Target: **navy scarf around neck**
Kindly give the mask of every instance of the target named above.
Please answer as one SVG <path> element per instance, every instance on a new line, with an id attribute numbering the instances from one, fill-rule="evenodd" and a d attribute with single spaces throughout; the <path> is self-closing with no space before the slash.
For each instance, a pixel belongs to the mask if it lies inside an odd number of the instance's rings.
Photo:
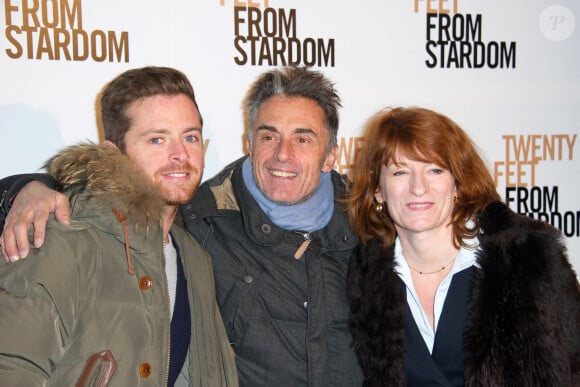
<path id="1" fill-rule="evenodd" d="M 252 165 L 248 158 L 243 162 L 242 169 L 242 174 L 245 185 L 262 210 L 271 221 L 277 226 L 286 230 L 296 230 L 310 232 L 322 229 L 327 225 L 331 218 L 334 210 L 334 190 L 331 178 L 331 173 L 327 172 L 321 172 L 320 183 L 310 198 L 304 201 L 293 205 L 285 205 L 271 201 L 260 191 L 256 183 L 252 170 Z"/>

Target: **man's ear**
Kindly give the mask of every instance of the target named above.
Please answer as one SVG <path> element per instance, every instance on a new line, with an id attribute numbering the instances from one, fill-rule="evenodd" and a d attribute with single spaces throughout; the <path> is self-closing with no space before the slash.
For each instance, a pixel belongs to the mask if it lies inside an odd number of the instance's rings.
<path id="1" fill-rule="evenodd" d="M 252 160 L 252 145 L 249 139 L 247 137 L 246 140 L 246 148 L 248 151 L 249 159 L 251 163 Z"/>
<path id="2" fill-rule="evenodd" d="M 336 156 L 338 149 L 338 145 L 334 145 L 329 152 L 324 161 L 322 167 L 322 172 L 330 172 L 334 167 L 336 160 Z"/>
<path id="3" fill-rule="evenodd" d="M 116 145 L 109 140 L 104 140 L 102 144 L 105 146 L 109 147 L 118 148 Z"/>

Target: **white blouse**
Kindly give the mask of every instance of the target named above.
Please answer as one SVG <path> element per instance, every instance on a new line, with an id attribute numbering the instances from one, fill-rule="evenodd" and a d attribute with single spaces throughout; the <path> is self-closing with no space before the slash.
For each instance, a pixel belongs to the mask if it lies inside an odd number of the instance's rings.
<path id="1" fill-rule="evenodd" d="M 460 248 L 458 255 L 451 269 L 439 285 L 436 291 L 434 303 L 434 325 L 435 329 L 432 329 L 426 314 L 422 307 L 413 283 L 410 269 L 402 253 L 402 247 L 398 236 L 395 241 L 395 269 L 398 275 L 404 283 L 406 287 L 407 301 L 413 317 L 429 351 L 432 354 L 434 344 L 435 334 L 444 304 L 452 279 L 453 275 L 471 266 L 477 266 L 475 255 L 478 247 L 472 249 Z M 478 246 L 478 240 L 476 239 L 466 240 L 466 244 L 470 246 Z"/>

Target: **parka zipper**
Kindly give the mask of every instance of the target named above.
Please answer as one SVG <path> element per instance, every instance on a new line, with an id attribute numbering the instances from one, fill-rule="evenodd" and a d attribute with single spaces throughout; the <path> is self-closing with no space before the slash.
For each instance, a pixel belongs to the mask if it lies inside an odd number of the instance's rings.
<path id="1" fill-rule="evenodd" d="M 166 262 L 167 258 L 165 255 L 164 238 L 162 234 L 162 255 L 163 259 L 162 266 L 162 270 L 165 280 L 166 300 L 167 310 L 169 317 L 169 329 L 167 330 L 168 334 L 167 356 L 166 372 L 165 373 L 163 386 L 168 386 L 169 374 L 170 365 L 171 359 L 171 321 L 172 317 L 169 312 L 170 312 L 170 304 L 169 283 L 167 275 L 166 266 Z M 170 235 L 169 239 L 169 243 L 172 243 L 172 239 Z"/>
<path id="2" fill-rule="evenodd" d="M 295 260 L 296 259 L 300 259 L 302 257 L 309 246 L 311 241 L 309 232 L 305 232 L 295 231 L 294 232 L 300 235 L 304 238 L 304 240 L 300 246 L 299 246 L 294 255 Z"/>

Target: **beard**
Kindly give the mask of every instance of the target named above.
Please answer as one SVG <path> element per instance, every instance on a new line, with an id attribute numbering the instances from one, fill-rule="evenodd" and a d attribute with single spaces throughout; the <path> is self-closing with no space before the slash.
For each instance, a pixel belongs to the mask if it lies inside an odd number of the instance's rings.
<path id="1" fill-rule="evenodd" d="M 162 187 L 162 195 L 165 200 L 166 204 L 174 206 L 182 205 L 188 203 L 192 199 L 196 192 L 199 185 L 187 187 L 183 187 L 179 189 L 175 188 Z"/>
<path id="2" fill-rule="evenodd" d="M 167 205 L 175 206 L 188 203 L 194 196 L 200 184 L 201 176 L 196 168 L 189 166 L 177 168 L 167 168 L 158 170 L 155 174 L 154 181 L 160 188 L 161 194 Z M 186 181 L 182 181 L 168 182 L 163 180 L 162 175 L 169 172 L 180 172 L 189 173 L 190 179 Z"/>

